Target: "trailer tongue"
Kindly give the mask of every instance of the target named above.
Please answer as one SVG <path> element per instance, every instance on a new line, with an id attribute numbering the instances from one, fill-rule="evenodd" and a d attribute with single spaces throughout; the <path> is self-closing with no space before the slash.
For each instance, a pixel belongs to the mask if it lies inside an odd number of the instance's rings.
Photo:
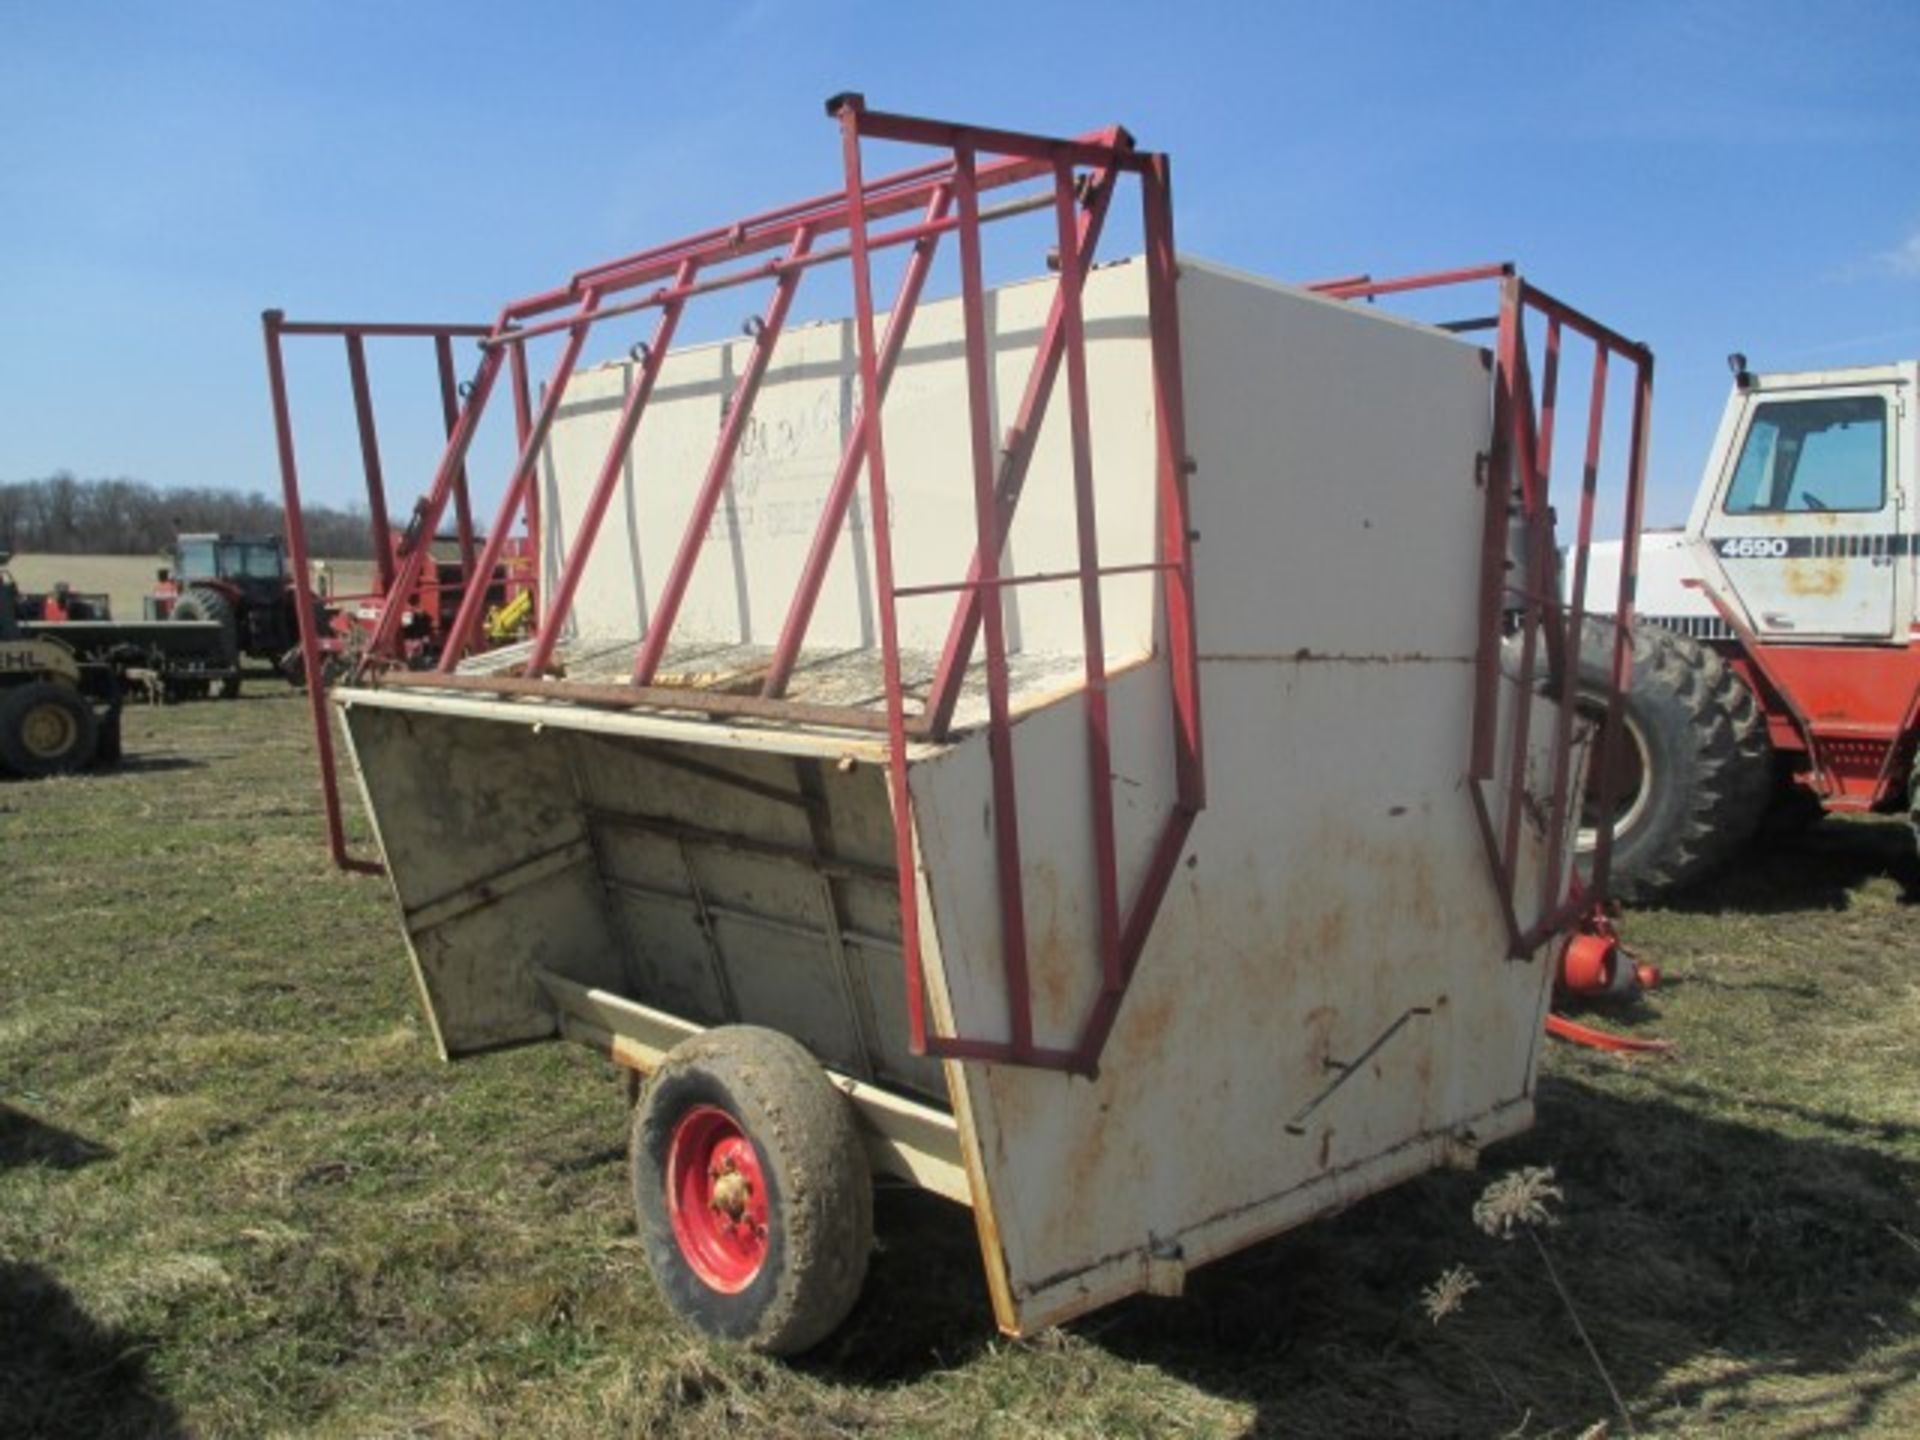
<path id="1" fill-rule="evenodd" d="M 838 97 L 844 189 L 592 269 L 500 313 L 423 506 L 428 531 L 465 490 L 472 443 L 504 371 L 514 392 L 514 458 L 475 573 L 518 533 L 543 557 L 531 639 L 481 653 L 481 603 L 464 603 L 434 671 L 381 666 L 383 634 L 338 706 L 437 1042 L 447 1057 L 568 1036 L 651 1078 L 630 1122 L 635 1209 L 666 1300 L 701 1328 L 784 1354 L 822 1339 L 854 1302 L 871 1240 L 870 1173 L 896 1174 L 973 1207 L 998 1324 L 1022 1334 L 1140 1290 L 1177 1290 L 1185 1270 L 1525 1128 L 1550 984 L 1581 908 L 1569 895 L 1576 804 L 1591 739 L 1570 671 L 1585 616 L 1555 597 L 1549 481 L 1562 350 L 1592 359 L 1572 565 L 1593 538 L 1608 359 L 1636 372 L 1616 489 L 1635 532 L 1651 365 L 1647 353 L 1501 269 L 1295 290 L 1174 254 L 1168 164 L 1116 128 L 1068 141 L 886 115 Z M 1499 286 L 1495 349 L 1343 302 L 1459 281 Z M 743 340 L 673 347 L 690 305 L 741 284 L 765 291 Z M 983 237 L 1026 216 L 1052 277 L 988 288 Z M 851 319 L 801 325 L 792 306 L 815 268 L 851 266 Z M 267 327 L 290 517 L 300 512 L 279 344 L 301 327 L 272 315 Z M 646 337 L 621 362 L 582 366 L 588 331 L 636 316 Z M 932 162 L 876 180 L 862 173 L 867 141 L 930 146 Z M 957 252 L 957 295 L 922 299 L 949 235 Z M 1095 265 L 1102 231 L 1125 224 L 1142 253 Z M 558 352 L 536 408 L 526 354 L 541 339 Z M 336 327 L 359 336 L 443 334 L 449 327 Z M 873 272 L 892 260 L 898 289 L 882 312 Z M 1528 325 L 1545 338 L 1539 388 L 1528 366 Z"/>

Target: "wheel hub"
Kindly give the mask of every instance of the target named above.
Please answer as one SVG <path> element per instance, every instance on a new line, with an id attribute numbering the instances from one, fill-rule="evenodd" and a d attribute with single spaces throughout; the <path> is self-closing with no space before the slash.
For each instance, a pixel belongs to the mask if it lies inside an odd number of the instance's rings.
<path id="1" fill-rule="evenodd" d="M 58 704 L 47 703 L 33 706 L 26 714 L 21 733 L 22 742 L 27 751 L 37 759 L 54 760 L 69 752 L 78 741 L 78 728 L 70 714 Z"/>
<path id="2" fill-rule="evenodd" d="M 1652 764 L 1647 740 L 1640 727 L 1630 715 L 1623 714 L 1622 736 L 1615 748 L 1614 807 L 1613 833 L 1617 840 L 1630 833 L 1643 819 L 1652 796 Z M 1601 782 L 1597 756 L 1590 775 L 1577 838 L 1579 853 L 1591 853 L 1598 845 Z"/>
<path id="3" fill-rule="evenodd" d="M 679 1119 L 669 1140 L 666 1185 L 668 1206 L 676 1241 L 688 1264 L 704 1283 L 723 1293 L 738 1293 L 752 1283 L 767 1258 L 770 1236 L 770 1208 L 758 1151 L 733 1116 L 715 1106 L 698 1106 Z"/>

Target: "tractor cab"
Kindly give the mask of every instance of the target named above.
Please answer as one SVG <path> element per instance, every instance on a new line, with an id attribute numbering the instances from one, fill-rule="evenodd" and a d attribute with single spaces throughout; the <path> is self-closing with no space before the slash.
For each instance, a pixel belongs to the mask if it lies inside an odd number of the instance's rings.
<path id="1" fill-rule="evenodd" d="M 284 540 L 279 537 L 239 537 L 221 534 L 184 534 L 177 537 L 172 556 L 172 582 L 182 588 L 215 583 L 243 592 L 258 603 L 270 603 L 286 585 L 289 574 Z"/>
<path id="2" fill-rule="evenodd" d="M 285 544 L 281 537 L 190 533 L 178 535 L 170 553 L 171 568 L 160 571 L 159 583 L 145 601 L 147 619 L 210 622 L 220 626 L 226 667 L 231 671 L 222 694 L 237 693 L 240 661 L 246 657 L 281 665 L 298 642 L 293 589 Z"/>
<path id="3" fill-rule="evenodd" d="M 1913 609 L 1913 398 L 1917 369 L 1913 363 L 1832 371 L 1752 376 L 1736 355 L 1736 384 L 1687 529 L 1706 581 L 1762 640 L 1905 644 Z"/>
<path id="4" fill-rule="evenodd" d="M 1613 793 L 1629 796 L 1614 842 L 1615 892 L 1641 899 L 1675 892 L 1737 852 L 1766 815 L 1776 831 L 1831 811 L 1911 812 L 1920 834 L 1920 625 L 1915 624 L 1920 537 L 1915 488 L 1920 459 L 1920 361 L 1821 371 L 1756 374 L 1735 354 L 1733 387 L 1684 529 L 1646 532 L 1639 543 L 1632 685 L 1625 712 L 1633 771 Z M 1594 545 L 1585 594 L 1589 606 L 1618 583 L 1621 546 Z"/>

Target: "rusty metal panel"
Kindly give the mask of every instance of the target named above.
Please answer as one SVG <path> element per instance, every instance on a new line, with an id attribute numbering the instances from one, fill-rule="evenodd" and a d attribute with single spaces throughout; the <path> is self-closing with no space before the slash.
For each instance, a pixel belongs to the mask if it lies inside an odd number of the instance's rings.
<path id="1" fill-rule="evenodd" d="M 464 776 L 505 760 L 531 768 L 535 825 L 501 824 L 497 859 L 525 883 L 511 898 L 580 894 L 570 955 L 521 931 L 494 935 L 501 1015 L 560 1023 L 534 970 L 699 1024 L 746 1018 L 794 1032 L 843 1074 L 951 1103 L 1000 1323 L 1021 1332 L 1179 1275 L 1184 1268 L 1472 1149 L 1528 1123 L 1539 1029 L 1555 956 L 1511 956 L 1512 937 L 1465 778 L 1472 729 L 1482 506 L 1477 462 L 1490 437 L 1481 353 L 1454 338 L 1192 263 L 1181 282 L 1202 692 L 1213 796 L 1192 830 L 1094 1076 L 908 1055 L 884 751 L 871 736 L 398 690 L 349 697 L 386 718 L 350 717 L 402 903 L 436 899 L 419 881 L 462 816 L 421 802 L 377 740 L 404 732 L 392 756 L 441 749 Z M 1070 1048 L 1103 993 L 1086 694 L 1074 677 L 1078 598 L 1023 594 L 1019 641 L 1038 663 L 1016 691 L 1013 743 L 1034 1043 Z M 1001 1035 L 1010 1013 L 986 735 L 907 753 L 929 1002 L 939 1034 Z M 1164 653 L 1148 654 L 1152 580 L 1108 580 L 1113 843 L 1124 900 L 1139 883 L 1178 792 Z M 644 618 L 652 532 L 678 533 L 673 514 L 650 516 L 652 468 L 712 438 L 724 347 L 673 369 L 632 468 L 630 548 L 607 547 L 580 593 L 581 628 L 631 636 Z M 760 573 L 784 594 L 811 524 L 790 544 L 759 503 L 809 471 L 805 428 L 750 443 L 789 447 L 735 495 L 759 519 L 723 509 L 711 544 L 741 551 L 681 617 L 729 647 L 758 635 Z M 1150 481 L 1151 414 L 1137 266 L 1096 272 L 1094 361 L 1122 418 L 1138 413 L 1144 442 L 1103 485 Z M 1052 435 L 1012 540 L 1023 570 L 1044 569 L 1071 535 L 1067 488 L 1065 435 Z M 888 410 L 906 475 L 951 506 L 965 491 L 961 440 Z M 554 448 L 553 528 L 565 533 L 569 481 L 619 386 L 618 371 L 588 376 Z M 787 404 L 842 383 L 852 362 L 841 331 L 821 326 L 768 382 Z M 895 386 L 908 418 L 966 381 L 926 328 Z M 1551 786 L 1552 704 L 1505 685 L 1500 729 L 1533 705 L 1525 789 L 1537 798 Z M 904 583 L 951 577 L 965 567 L 965 544 L 932 532 L 902 547 Z M 1119 504 L 1104 558 L 1123 563 L 1151 542 L 1152 506 Z M 825 631 L 844 645 L 869 644 L 850 559 Z M 1550 839 L 1534 818 L 1518 825 L 1517 894 L 1535 894 Z M 994 299 L 1004 351 L 1019 361 L 1031 319 L 1018 286 Z M 819 422 L 819 454 L 836 453 L 844 414 Z M 481 910 L 463 947 L 485 950 Z"/>
<path id="2" fill-rule="evenodd" d="M 442 1055 L 451 1056 L 554 1034 L 556 1021 L 532 979 L 533 968 L 549 965 L 592 983 L 618 983 L 615 954 L 593 871 L 585 824 L 572 799 L 563 750 L 517 727 L 470 726 L 450 745 L 447 723 L 422 714 L 354 706 L 347 711 L 347 736 L 382 852 L 398 861 L 388 867 L 418 983 Z"/>
<path id="3" fill-rule="evenodd" d="M 1094 1079 L 963 1061 L 952 1066 L 992 1266 L 1004 1265 L 1000 1323 L 1021 1333 L 1058 1320 L 1412 1173 L 1526 1122 L 1552 956 L 1509 959 L 1509 932 L 1463 778 L 1473 705 L 1474 605 L 1480 561 L 1476 457 L 1487 441 L 1486 379 L 1477 352 L 1455 340 L 1189 264 L 1183 284 L 1203 700 L 1213 793 L 1189 840 Z M 1035 1043 L 1066 1044 L 1099 989 L 1081 697 L 1067 697 L 1015 726 Z M 910 780 L 929 899 L 931 994 L 939 1024 L 989 1036 L 1006 1023 L 991 836 L 979 823 L 989 764 L 978 737 L 916 764 Z M 1121 885 L 1137 884 L 1157 820 L 1174 800 L 1173 778 L 1158 767 L 1129 771 L 1125 757 L 1162 755 L 1169 722 L 1158 658 L 1110 684 Z M 1528 789 L 1544 796 L 1551 781 L 1551 706 L 1536 700 Z M 1536 889 L 1546 835 L 1523 825 L 1519 892 Z M 1382 419 L 1384 393 L 1420 423 Z M 1309 383 L 1300 356 L 1325 364 L 1327 376 Z M 1508 724 L 1523 699 L 1506 687 Z"/>
<path id="4" fill-rule="evenodd" d="M 555 1034 L 553 1007 L 530 978 L 536 969 L 613 991 L 700 1025 L 755 1022 L 793 1033 L 839 1073 L 946 1099 L 938 1063 L 909 1053 L 885 771 L 859 743 L 832 759 L 809 737 L 787 736 L 788 753 L 776 753 L 764 732 L 753 747 L 706 744 L 722 727 L 420 695 L 359 694 L 345 709 L 354 750 L 435 1028 L 448 1055 Z"/>

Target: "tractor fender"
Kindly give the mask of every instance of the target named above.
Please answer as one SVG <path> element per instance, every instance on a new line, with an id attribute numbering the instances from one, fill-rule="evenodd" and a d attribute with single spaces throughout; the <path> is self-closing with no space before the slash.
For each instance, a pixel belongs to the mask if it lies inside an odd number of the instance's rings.
<path id="1" fill-rule="evenodd" d="M 22 678 L 33 679 L 54 679 L 78 689 L 81 675 L 80 663 L 72 649 L 63 642 L 51 638 L 39 637 L 32 639 L 0 641 L 0 676 L 9 681 Z"/>

